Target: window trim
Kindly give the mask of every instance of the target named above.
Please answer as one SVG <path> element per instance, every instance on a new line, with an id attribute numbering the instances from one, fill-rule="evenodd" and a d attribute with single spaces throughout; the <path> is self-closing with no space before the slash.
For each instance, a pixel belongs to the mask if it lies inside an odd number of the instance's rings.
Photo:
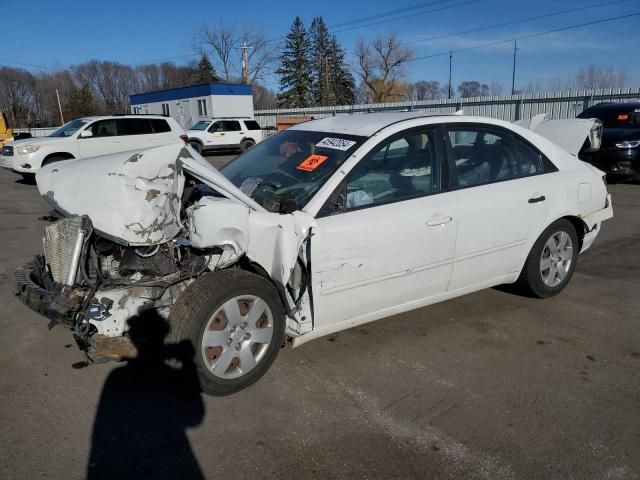
<path id="1" fill-rule="evenodd" d="M 497 125 L 469 122 L 454 122 L 441 124 L 445 132 L 444 139 L 446 154 L 448 161 L 450 176 L 450 191 L 460 190 L 522 179 L 542 175 L 554 173 L 559 170 L 548 157 L 538 148 L 525 138 L 510 129 Z M 462 186 L 458 184 L 458 177 L 451 143 L 449 133 L 452 130 L 476 130 L 488 133 L 492 133 L 492 131 L 501 136 L 509 136 L 514 145 L 514 152 L 519 169 L 520 167 L 520 160 L 515 148 L 515 140 L 519 140 L 534 150 L 541 156 L 542 166 L 542 171 L 532 174 L 519 176 L 482 183 Z"/>
<path id="2" fill-rule="evenodd" d="M 318 211 L 315 218 L 321 218 L 360 211 L 364 209 L 379 207 L 395 203 L 409 201 L 439 194 L 449 191 L 449 183 L 450 177 L 449 172 L 450 168 L 444 148 L 442 137 L 445 132 L 442 124 L 430 124 L 410 128 L 397 132 L 383 139 L 371 148 L 364 157 L 353 166 L 334 190 L 329 195 L 322 206 Z M 386 201 L 377 203 L 367 204 L 346 209 L 346 188 L 348 181 L 352 178 L 354 170 L 361 164 L 369 160 L 385 144 L 390 144 L 397 140 L 416 133 L 427 131 L 427 130 L 434 131 L 433 137 L 435 142 L 435 147 L 436 161 L 440 164 L 437 172 L 438 178 L 438 182 L 440 187 L 437 191 L 425 193 L 419 193 L 412 196 L 399 199 L 393 199 Z M 336 202 L 341 196 L 344 203 L 339 210 L 331 211 L 329 205 Z"/>

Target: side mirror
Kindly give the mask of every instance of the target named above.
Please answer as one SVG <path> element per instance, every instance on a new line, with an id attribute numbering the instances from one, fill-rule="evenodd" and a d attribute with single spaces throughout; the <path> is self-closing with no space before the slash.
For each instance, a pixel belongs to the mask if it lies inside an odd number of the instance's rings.
<path id="1" fill-rule="evenodd" d="M 93 137 L 93 133 L 92 130 L 88 129 L 85 129 L 80 133 L 79 138 L 88 138 Z"/>

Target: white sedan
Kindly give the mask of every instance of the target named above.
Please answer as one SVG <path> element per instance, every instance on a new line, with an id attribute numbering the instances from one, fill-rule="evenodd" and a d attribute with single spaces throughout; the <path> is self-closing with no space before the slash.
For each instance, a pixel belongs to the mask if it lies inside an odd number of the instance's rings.
<path id="1" fill-rule="evenodd" d="M 382 113 L 328 118 L 293 126 L 255 146 L 218 172 L 190 148 L 167 146 L 47 166 L 37 176 L 40 193 L 66 217 L 47 227 L 43 256 L 17 273 L 19 296 L 36 311 L 73 329 L 78 342 L 91 359 L 124 358 L 138 354 L 145 344 L 137 341 L 136 319 L 153 311 L 159 331 L 168 326 L 168 342 L 191 345 L 201 388 L 209 394 L 228 394 L 251 385 L 266 372 L 284 343 L 296 346 L 321 336 L 496 285 L 517 282 L 530 296 L 547 297 L 559 293 L 571 279 L 579 253 L 590 247 L 613 208 L 601 171 L 576 159 L 575 152 L 586 143 L 597 149 L 601 125 L 595 120 L 548 121 L 537 117 L 523 127 L 494 119 L 448 115 Z M 535 132 L 557 137 L 562 147 Z"/>

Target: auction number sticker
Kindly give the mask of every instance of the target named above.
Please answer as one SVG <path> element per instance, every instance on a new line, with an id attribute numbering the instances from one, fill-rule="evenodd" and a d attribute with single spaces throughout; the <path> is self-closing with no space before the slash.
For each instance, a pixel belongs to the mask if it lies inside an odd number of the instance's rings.
<path id="1" fill-rule="evenodd" d="M 314 170 L 325 161 L 329 157 L 321 155 L 313 154 L 308 157 L 301 163 L 295 168 L 305 171 L 310 172 Z"/>
<path id="2" fill-rule="evenodd" d="M 345 151 L 352 147 L 357 142 L 350 140 L 330 137 L 326 137 L 316 144 L 317 147 L 322 147 Z"/>

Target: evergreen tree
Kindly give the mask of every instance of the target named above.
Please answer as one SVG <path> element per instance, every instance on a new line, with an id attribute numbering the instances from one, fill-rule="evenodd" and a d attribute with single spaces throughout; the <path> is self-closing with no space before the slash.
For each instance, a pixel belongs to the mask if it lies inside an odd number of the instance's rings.
<path id="1" fill-rule="evenodd" d="M 197 83 L 203 83 L 216 82 L 221 79 L 216 75 L 215 70 L 212 65 L 207 55 L 203 53 L 197 66 Z"/>
<path id="2" fill-rule="evenodd" d="M 311 68 L 312 72 L 312 82 L 313 100 L 316 105 L 329 105 L 333 103 L 331 101 L 332 93 L 331 83 L 329 79 L 329 74 L 330 62 L 329 51 L 331 38 L 325 23 L 322 17 L 315 17 L 312 22 L 310 30 L 312 52 L 311 56 L 312 60 Z"/>
<path id="3" fill-rule="evenodd" d="M 330 39 L 327 54 L 329 60 L 328 67 L 328 73 L 331 92 L 332 95 L 330 100 L 332 105 L 350 105 L 355 103 L 355 94 L 356 90 L 354 78 L 345 60 L 345 52 L 338 42 L 337 38 L 334 34 Z"/>
<path id="4" fill-rule="evenodd" d="M 308 34 L 300 17 L 296 17 L 288 34 L 285 41 L 285 48 L 281 57 L 281 65 L 276 72 L 280 77 L 280 85 L 281 93 L 277 96 L 280 107 L 308 107 L 312 100 L 312 96 L 311 45 Z"/>

